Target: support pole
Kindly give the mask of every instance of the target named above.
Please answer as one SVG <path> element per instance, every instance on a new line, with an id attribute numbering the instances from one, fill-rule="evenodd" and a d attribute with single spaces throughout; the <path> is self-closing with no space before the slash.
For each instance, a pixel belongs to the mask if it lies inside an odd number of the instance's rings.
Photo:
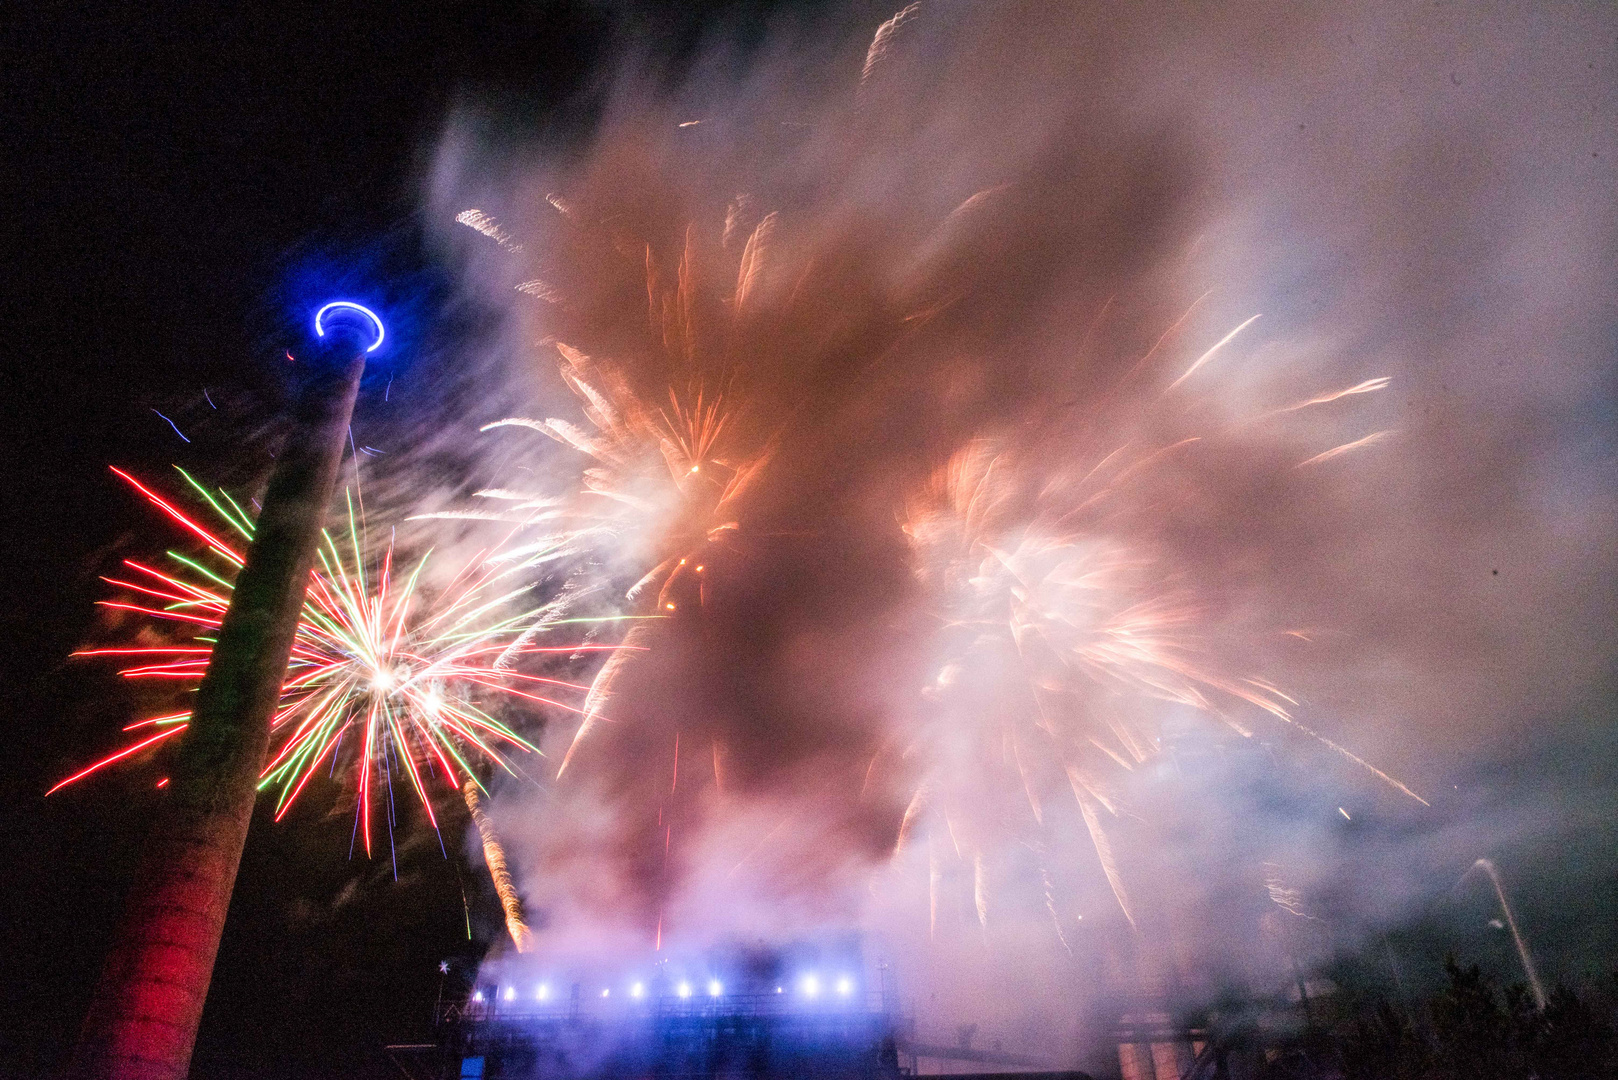
<path id="1" fill-rule="evenodd" d="M 168 785 L 67 1074 L 75 1080 L 184 1080 L 188 1070 L 269 743 L 271 718 L 278 702 L 327 507 L 330 502 L 369 344 L 362 328 L 339 325 L 326 330 L 294 409 L 292 434 L 277 463 L 242 567 Z"/>

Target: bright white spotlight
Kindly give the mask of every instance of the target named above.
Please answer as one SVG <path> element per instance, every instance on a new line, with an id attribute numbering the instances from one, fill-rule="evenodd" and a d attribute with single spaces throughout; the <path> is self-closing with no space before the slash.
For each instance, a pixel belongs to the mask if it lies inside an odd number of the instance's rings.
<path id="1" fill-rule="evenodd" d="M 692 987 L 688 982 L 682 981 L 677 986 L 676 991 L 678 996 L 682 998 L 690 998 L 692 991 Z"/>
<path id="2" fill-rule="evenodd" d="M 542 1001 L 547 999 L 549 995 L 549 990 L 548 985 L 541 983 L 536 990 L 536 998 Z"/>
<path id="3" fill-rule="evenodd" d="M 709 980 L 707 987 L 709 996 L 713 997 L 717 997 L 721 996 L 723 989 L 722 984 L 717 980 Z"/>
<path id="4" fill-rule="evenodd" d="M 516 992 L 514 987 L 507 987 L 504 995 L 505 1001 L 513 1001 L 516 997 Z"/>
<path id="5" fill-rule="evenodd" d="M 836 984 L 836 990 L 839 995 L 843 996 L 847 996 L 851 994 L 853 990 L 853 980 L 847 976 L 840 977 Z"/>
<path id="6" fill-rule="evenodd" d="M 640 982 L 635 982 L 630 989 L 630 995 L 634 998 L 639 998 L 643 996 L 644 992 L 644 985 Z"/>
<path id="7" fill-rule="evenodd" d="M 805 995 L 811 998 L 818 996 L 820 987 L 817 975 L 811 972 L 802 979 L 802 988 Z"/>
<path id="8" fill-rule="evenodd" d="M 605 999 L 610 996 L 610 988 L 604 988 L 601 993 L 601 997 Z"/>
<path id="9" fill-rule="evenodd" d="M 778 985 L 775 989 L 776 994 L 780 994 L 784 992 L 784 988 Z"/>
<path id="10" fill-rule="evenodd" d="M 479 1003 L 483 1002 L 484 998 L 482 991 L 480 990 L 473 993 L 472 1000 L 475 1002 Z"/>

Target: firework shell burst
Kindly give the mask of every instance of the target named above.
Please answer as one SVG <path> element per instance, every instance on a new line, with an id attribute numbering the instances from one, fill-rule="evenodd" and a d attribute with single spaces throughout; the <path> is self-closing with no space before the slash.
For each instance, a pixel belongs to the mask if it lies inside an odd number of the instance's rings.
<path id="1" fill-rule="evenodd" d="M 585 424 L 559 418 L 510 417 L 485 425 L 483 430 L 518 428 L 539 432 L 580 456 L 579 485 L 559 495 L 493 488 L 476 494 L 494 509 L 423 515 L 508 522 L 526 538 L 512 549 L 512 557 L 581 555 L 597 560 L 576 594 L 581 599 L 626 565 L 631 568 L 619 608 L 631 620 L 620 651 L 602 666 L 586 700 L 582 722 L 557 772 L 560 777 L 586 739 L 633 653 L 652 646 L 657 618 L 667 618 L 688 603 L 702 604 L 705 596 L 703 551 L 710 545 L 736 546 L 740 539 L 739 505 L 757 485 L 773 460 L 781 424 L 760 421 L 770 410 L 750 401 L 743 358 L 770 335 L 764 331 L 765 309 L 760 300 L 775 249 L 776 214 L 765 214 L 749 231 L 737 228 L 735 208 L 718 243 L 691 225 L 680 238 L 674 268 L 664 271 L 651 243 L 632 269 L 622 257 L 607 262 L 631 272 L 649 300 L 643 332 L 629 335 L 631 341 L 589 352 L 553 339 L 563 382 L 581 408 Z M 547 286 L 541 298 L 553 305 L 563 293 Z M 644 372 L 658 373 L 649 390 Z M 566 324 L 566 311 L 556 311 L 555 321 Z"/>
<path id="2" fill-rule="evenodd" d="M 458 790 L 467 780 L 480 785 L 478 765 L 517 774 L 516 757 L 539 751 L 499 715 L 498 703 L 577 712 L 563 697 L 583 695 L 588 686 L 513 670 L 521 656 L 611 651 L 612 646 L 535 644 L 540 633 L 582 620 L 560 618 L 556 604 L 526 607 L 535 584 L 520 579 L 532 560 L 499 558 L 499 552 L 484 552 L 468 561 L 448 586 L 430 590 L 423 582 L 431 551 L 400 573 L 391 541 L 378 557 L 367 559 L 361 525 L 350 502 L 346 535 L 325 535 L 297 631 L 278 709 L 272 717 L 272 748 L 259 787 L 275 793 L 277 820 L 286 815 L 314 776 L 323 771 L 351 778 L 358 799 L 356 828 L 371 853 L 373 808 L 385 792 L 391 828 L 393 787 L 406 781 L 436 830 L 430 784 Z M 103 601 L 103 606 L 201 629 L 191 642 L 174 646 L 89 649 L 73 655 L 85 657 L 140 657 L 121 676 L 198 683 L 207 669 L 214 637 L 230 601 L 233 577 L 245 558 L 236 545 L 252 541 L 253 520 L 225 491 L 210 492 L 182 470 L 185 479 L 233 535 L 211 528 L 125 472 L 112 470 L 207 549 L 199 558 L 172 551 L 168 570 L 125 559 L 136 580 L 105 580 L 142 598 L 141 602 Z M 125 729 L 142 735 L 137 741 L 58 783 L 51 792 L 172 738 L 186 729 L 190 712 L 180 711 L 136 721 Z"/>
<path id="3" fill-rule="evenodd" d="M 1307 483 L 1309 467 L 1373 443 L 1364 438 L 1300 461 L 1285 454 L 1231 457 L 1221 447 L 1293 412 L 1384 388 L 1388 379 L 1372 379 L 1205 434 L 1190 420 L 1200 399 L 1178 388 L 1218 349 L 1230 343 L 1251 318 L 1196 359 L 1165 389 L 1145 395 L 1158 406 L 1150 436 L 1105 443 L 1125 427 L 1108 415 L 1106 394 L 1081 413 L 1052 421 L 1065 443 L 1082 451 L 1058 465 L 1008 439 L 977 437 L 955 452 L 909 499 L 900 518 L 941 644 L 936 681 L 924 691 L 933 709 L 907 755 L 931 762 L 906 811 L 897 846 L 902 849 L 930 814 L 940 818 L 962 856 L 975 859 L 975 907 L 985 919 L 983 857 L 1003 845 L 1005 828 L 1038 837 L 1055 781 L 1076 800 L 1100 866 L 1127 920 L 1137 919 L 1108 823 L 1124 811 L 1127 775 L 1157 755 L 1161 745 L 1157 701 L 1185 706 L 1247 738 L 1262 720 L 1292 726 L 1413 800 L 1424 801 L 1404 784 L 1298 721 L 1298 702 L 1271 681 L 1231 662 L 1227 630 L 1217 628 L 1187 569 L 1157 539 L 1176 518 L 1177 492 L 1212 462 L 1247 460 Z M 984 783 L 997 761 L 1003 763 L 1006 783 Z M 1144 358 L 1130 376 L 1150 377 Z"/>

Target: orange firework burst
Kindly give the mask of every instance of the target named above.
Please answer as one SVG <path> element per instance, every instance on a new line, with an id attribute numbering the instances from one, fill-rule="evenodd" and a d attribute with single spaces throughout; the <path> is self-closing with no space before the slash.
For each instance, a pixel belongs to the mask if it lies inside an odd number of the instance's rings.
<path id="1" fill-rule="evenodd" d="M 618 231 L 599 244 L 608 226 L 585 227 L 575 209 L 554 195 L 547 204 L 558 215 L 543 224 L 561 229 L 562 242 L 523 245 L 486 214 L 464 214 L 457 220 L 494 241 L 509 256 L 543 252 L 555 262 L 531 268 L 546 275 L 523 281 L 516 290 L 536 300 L 546 334 L 541 348 L 560 359 L 560 375 L 582 417 L 506 417 L 483 428 L 536 431 L 563 448 L 549 459 L 566 482 L 558 489 L 491 488 L 475 493 L 481 508 L 434 515 L 500 521 L 513 529 L 512 557 L 567 560 L 576 568 L 566 592 L 575 605 L 601 606 L 629 622 L 618 649 L 597 672 L 555 776 L 559 781 L 573 766 L 632 667 L 628 655 L 664 645 L 669 620 L 701 612 L 708 603 L 713 556 L 748 549 L 741 508 L 774 461 L 785 410 L 769 399 L 757 366 L 761 358 L 800 338 L 780 331 L 781 320 L 794 318 L 792 301 L 783 302 L 775 215 L 750 216 L 738 199 L 721 229 L 682 228 L 673 243 L 631 242 Z M 657 822 L 666 872 L 676 829 L 673 802 L 680 772 L 680 730 L 670 739 L 670 779 L 658 799 Z M 620 298 L 644 295 L 644 311 L 625 315 Z M 724 751 L 716 737 L 711 748 L 717 785 Z M 596 291 L 613 297 L 605 312 L 589 306 Z M 654 940 L 661 944 L 662 908 L 657 909 Z"/>

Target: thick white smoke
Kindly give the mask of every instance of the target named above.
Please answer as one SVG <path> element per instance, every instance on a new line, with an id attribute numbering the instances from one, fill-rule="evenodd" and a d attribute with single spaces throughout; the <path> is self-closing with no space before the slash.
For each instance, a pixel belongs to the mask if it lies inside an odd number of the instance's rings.
<path id="1" fill-rule="evenodd" d="M 1402 919 L 1452 864 L 1463 871 L 1487 846 L 1546 840 L 1555 826 L 1522 819 L 1522 807 L 1563 799 L 1574 822 L 1605 794 L 1562 788 L 1554 770 L 1482 812 L 1460 787 L 1479 762 L 1531 757 L 1543 727 L 1563 727 L 1611 668 L 1614 561 L 1611 370 L 1615 320 L 1612 11 L 1600 8 L 1220 7 L 926 3 L 870 38 L 890 13 L 850 12 L 843 37 L 779 36 L 740 63 L 722 48 L 673 77 L 636 66 L 605 72 L 599 120 L 552 152 L 499 136 L 506 116 L 470 107 L 443 136 L 427 207 L 464 260 L 464 285 L 503 331 L 474 361 L 489 394 L 476 422 L 518 415 L 584 422 L 582 403 L 556 376 L 559 343 L 609 359 L 658 408 L 678 372 L 656 281 L 699 297 L 733 392 L 771 464 L 737 505 L 738 531 L 717 547 L 700 620 L 670 623 L 614 690 L 609 722 L 556 781 L 577 722 L 551 717 L 544 783 L 503 788 L 494 803 L 545 952 L 577 959 L 867 927 L 939 1041 L 968 1021 L 1027 1051 L 1070 1061 L 1107 1007 L 1129 995 L 1271 978 L 1286 960 Z M 1251 701 L 1128 685 L 1090 706 L 1130 711 L 1158 742 L 1111 783 L 1104 830 L 1141 917 L 1129 926 L 1067 777 L 1034 793 L 1045 820 L 964 837 L 941 810 L 894 854 L 916 786 L 943 775 L 923 693 L 949 659 L 902 523 L 907 500 L 972 440 L 997 440 L 1030 508 L 1042 483 L 1089 472 L 1113 447 L 1163 447 L 1195 434 L 1200 445 L 1131 482 L 1093 537 L 1142 554 L 1161 591 L 1196 597 L 1200 656 L 1285 693 L 1287 716 L 1389 773 L 1434 804 L 1428 810 Z M 497 429 L 475 444 L 526 469 L 499 482 L 566 494 L 591 462 L 530 432 Z M 671 520 L 653 513 L 595 553 L 600 575 L 624 574 L 659 548 Z M 1007 754 L 945 770 L 1004 797 Z M 1361 814 L 1396 823 L 1399 838 L 1342 838 Z M 1008 676 L 977 650 L 965 676 L 992 688 Z M 1287 413 L 1278 410 L 1375 380 L 1373 389 Z M 1257 909 L 1271 930 L 1257 949 L 1241 929 Z"/>

